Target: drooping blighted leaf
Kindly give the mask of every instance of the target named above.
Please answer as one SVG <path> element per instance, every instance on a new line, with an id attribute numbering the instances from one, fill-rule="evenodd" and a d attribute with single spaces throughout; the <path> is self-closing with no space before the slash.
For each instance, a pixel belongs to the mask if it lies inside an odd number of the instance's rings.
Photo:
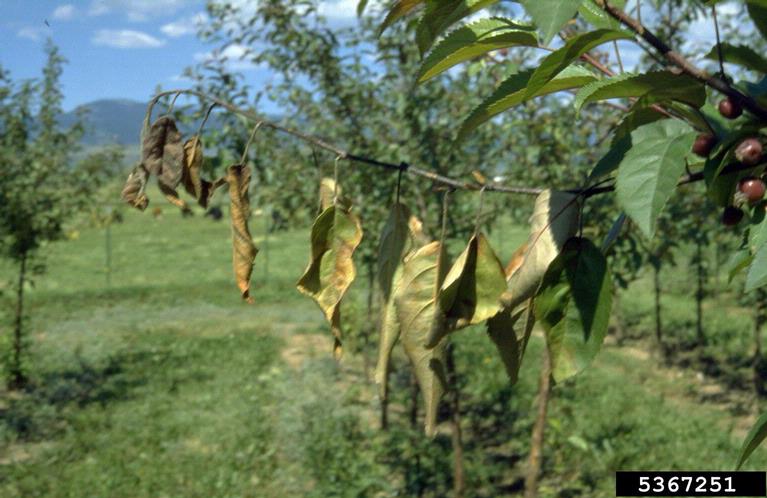
<path id="1" fill-rule="evenodd" d="M 412 215 L 407 207 L 400 203 L 396 203 L 391 210 L 379 242 L 378 257 L 378 284 L 382 294 L 383 309 L 380 327 L 379 348 L 378 360 L 375 377 L 376 382 L 379 386 L 381 399 L 386 399 L 388 388 L 388 376 L 391 353 L 395 344 L 399 337 L 400 329 L 396 314 L 396 309 L 393 297 L 402 275 L 402 262 L 411 245 L 411 236 L 409 232 L 409 221 Z"/>
<path id="2" fill-rule="evenodd" d="M 335 204 L 324 210 L 313 223 L 311 235 L 311 260 L 304 274 L 297 283 L 298 290 L 316 301 L 330 324 L 335 338 L 334 352 L 338 358 L 341 354 L 341 341 L 342 333 L 340 319 L 340 305 L 343 297 L 356 276 L 356 271 L 352 257 L 362 238 L 362 231 L 359 219 L 351 210 L 351 203 L 339 197 Z"/>
<path id="3" fill-rule="evenodd" d="M 195 198 L 201 207 L 207 208 L 210 200 L 217 188 L 226 183 L 225 178 L 220 178 L 213 182 L 207 181 L 201 177 L 201 172 L 203 160 L 203 145 L 201 139 L 197 136 L 186 141 L 184 145 L 184 159 L 182 176 L 181 180 L 186 191 Z"/>
<path id="4" fill-rule="evenodd" d="M 535 300 L 535 316 L 546 332 L 547 346 L 551 356 L 553 377 L 558 383 L 579 373 L 591 363 L 600 349 L 607 331 L 612 301 L 612 281 L 605 257 L 599 249 L 587 239 L 572 238 L 566 244 L 562 252 L 551 264 L 545 275 Z"/>
<path id="5" fill-rule="evenodd" d="M 522 3 L 524 8 L 538 28 L 541 34 L 543 44 L 547 45 L 559 31 L 563 25 L 573 18 L 582 2 L 582 0 L 524 0 Z"/>
<path id="6" fill-rule="evenodd" d="M 417 380 L 425 402 L 425 420 L 426 434 L 431 437 L 435 432 L 439 402 L 446 389 L 445 356 L 446 340 L 431 349 L 426 346 L 426 340 L 435 323 L 439 324 L 442 319 L 436 305 L 437 293 L 445 273 L 445 258 L 442 246 L 439 242 L 432 242 L 414 252 L 404 262 L 401 282 L 394 297 L 401 331 L 402 342 L 406 353 L 413 366 Z"/>
<path id="7" fill-rule="evenodd" d="M 581 88 L 577 94 L 573 104 L 579 112 L 583 105 L 592 102 L 616 98 L 641 98 L 644 105 L 665 101 L 676 101 L 685 103 L 695 107 L 701 107 L 706 101 L 705 85 L 693 78 L 685 74 L 675 74 L 669 71 L 653 71 L 653 72 L 637 74 L 626 73 L 591 83 Z"/>
<path id="8" fill-rule="evenodd" d="M 447 333 L 453 330 L 482 322 L 496 315 L 501 309 L 501 296 L 506 289 L 506 278 L 503 267 L 483 234 L 479 233 L 471 238 L 466 248 L 459 256 L 447 274 L 439 291 L 438 298 L 439 311 L 444 317 L 446 324 L 438 323 L 428 337 L 427 346 L 433 346 L 439 343 Z"/>
<path id="9" fill-rule="evenodd" d="M 341 186 L 336 184 L 335 180 L 331 178 L 322 178 L 320 182 L 320 202 L 321 210 L 324 211 L 333 205 L 336 195 L 341 196 Z"/>
<path id="10" fill-rule="evenodd" d="M 258 251 L 252 239 L 248 224 L 250 213 L 249 187 L 251 176 L 251 171 L 249 167 L 244 165 L 233 165 L 228 168 L 226 179 L 229 186 L 231 227 L 232 231 L 233 255 L 233 267 L 237 285 L 244 300 L 252 302 L 250 295 L 250 282 L 255 258 Z"/>
<path id="11" fill-rule="evenodd" d="M 767 414 L 762 414 L 749 432 L 744 440 L 738 459 L 736 466 L 736 470 L 739 470 L 753 452 L 764 440 L 767 436 Z"/>
<path id="12" fill-rule="evenodd" d="M 562 71 L 531 96 L 526 96 L 526 88 L 534 70 L 529 70 L 514 74 L 507 79 L 486 99 L 472 112 L 462 125 L 459 131 L 457 141 L 463 140 L 467 135 L 481 124 L 489 120 L 502 112 L 533 98 L 568 89 L 577 88 L 596 80 L 595 76 L 590 71 L 579 66 L 570 66 Z"/>
<path id="13" fill-rule="evenodd" d="M 498 2 L 498 0 L 441 0 L 437 1 L 427 2 L 427 9 L 421 18 L 416 29 L 416 38 L 417 44 L 422 55 L 425 54 L 437 38 L 445 32 L 450 26 L 476 12 Z"/>
<path id="14" fill-rule="evenodd" d="M 487 321 L 487 334 L 496 347 L 512 384 L 517 383 L 518 375 L 527 345 L 535 323 L 535 318 L 532 308 L 533 299 L 529 299 L 526 306 L 513 311 L 507 308 L 502 311 Z M 521 328 L 520 333 L 516 330 Z"/>
<path id="15" fill-rule="evenodd" d="M 736 64 L 749 69 L 759 72 L 763 74 L 767 74 L 767 59 L 750 47 L 745 45 L 735 45 L 722 42 L 721 47 L 722 57 L 725 62 Z M 717 61 L 719 60 L 719 51 L 715 45 L 706 56 L 707 59 Z"/>
<path id="16" fill-rule="evenodd" d="M 746 4 L 749 15 L 754 23 L 754 24 L 765 40 L 767 40 L 767 3 L 763 0 L 747 0 Z"/>
<path id="17" fill-rule="evenodd" d="M 679 179 L 685 169 L 685 160 L 690 152 L 696 133 L 685 123 L 674 120 L 662 120 L 639 127 L 631 133 L 632 147 L 625 154 L 619 166 L 616 182 L 617 200 L 627 215 L 631 217 L 648 237 L 653 236 L 658 216 L 676 187 Z"/>
<path id="18" fill-rule="evenodd" d="M 604 29 L 600 29 L 577 35 L 567 40 L 564 46 L 551 53 L 542 60 L 531 76 L 525 91 L 526 98 L 532 98 L 559 74 L 584 54 L 604 43 L 616 40 L 633 38 L 633 36 L 623 31 Z"/>
<path id="19" fill-rule="evenodd" d="M 421 6 L 427 2 L 427 0 L 396 0 L 387 14 L 387 15 L 379 29 L 379 35 L 398 20 L 410 14 L 417 8 Z"/>
<path id="20" fill-rule="evenodd" d="M 417 77 L 418 82 L 422 83 L 440 74 L 455 65 L 491 51 L 513 46 L 523 46 L 534 47 L 538 45 L 537 37 L 532 26 L 521 24 L 511 20 L 502 18 L 491 18 L 480 20 L 454 30 L 448 35 L 431 51 L 422 64 Z"/>
<path id="21" fill-rule="evenodd" d="M 184 157 L 184 149 L 181 134 L 177 128 L 174 120 L 168 116 L 164 116 L 157 119 L 149 128 L 144 130 L 142 137 L 141 161 L 149 173 L 156 176 L 160 184 L 170 189 L 175 189 L 181 181 Z"/>
<path id="22" fill-rule="evenodd" d="M 507 291 L 503 298 L 505 307 L 514 310 L 521 304 L 535 295 L 545 273 L 551 263 L 560 253 L 568 240 L 575 235 L 578 229 L 579 212 L 580 208 L 575 195 L 563 192 L 546 190 L 537 197 L 533 214 L 530 219 L 531 227 L 523 260 L 521 264 L 508 280 Z"/>
<path id="23" fill-rule="evenodd" d="M 510 259 L 505 268 L 505 273 L 507 280 L 520 268 L 524 260 L 525 253 L 526 253 L 528 248 L 527 243 L 523 243 L 520 247 L 517 248 Z"/>
<path id="24" fill-rule="evenodd" d="M 392 208 L 379 240 L 378 253 L 378 268 L 377 275 L 379 287 L 384 301 L 388 301 L 391 294 L 392 281 L 395 271 L 399 267 L 410 244 L 410 238 L 408 222 L 411 216 L 410 210 L 404 205 L 397 202 Z"/>
<path id="25" fill-rule="evenodd" d="M 148 172 L 142 163 L 138 163 L 134 168 L 129 175 L 121 193 L 121 197 L 125 202 L 138 209 L 144 211 L 148 205 L 149 201 L 145 193 L 146 186 L 148 179 Z"/>

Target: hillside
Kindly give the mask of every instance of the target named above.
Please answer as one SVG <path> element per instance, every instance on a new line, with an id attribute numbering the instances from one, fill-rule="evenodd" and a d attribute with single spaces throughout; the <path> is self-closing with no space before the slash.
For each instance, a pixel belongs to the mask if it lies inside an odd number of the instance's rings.
<path id="1" fill-rule="evenodd" d="M 95 146 L 115 144 L 126 145 L 131 145 L 139 143 L 139 126 L 144 117 L 145 109 L 145 103 L 125 99 L 105 99 L 85 104 L 61 116 L 60 122 L 63 127 L 69 127 L 76 121 L 78 112 L 86 111 L 86 132 L 82 142 L 87 146 Z"/>

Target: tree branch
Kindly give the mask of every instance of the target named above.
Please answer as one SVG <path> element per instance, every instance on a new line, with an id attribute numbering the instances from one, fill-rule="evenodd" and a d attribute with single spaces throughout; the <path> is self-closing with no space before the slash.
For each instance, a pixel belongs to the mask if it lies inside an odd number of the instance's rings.
<path id="1" fill-rule="evenodd" d="M 598 4 L 611 16 L 632 30 L 660 53 L 670 62 L 689 75 L 731 98 L 745 109 L 761 119 L 767 121 L 767 110 L 752 98 L 735 89 L 728 83 L 717 76 L 713 76 L 698 68 L 680 54 L 675 51 L 638 21 L 621 10 L 611 5 L 605 0 L 597 0 Z"/>

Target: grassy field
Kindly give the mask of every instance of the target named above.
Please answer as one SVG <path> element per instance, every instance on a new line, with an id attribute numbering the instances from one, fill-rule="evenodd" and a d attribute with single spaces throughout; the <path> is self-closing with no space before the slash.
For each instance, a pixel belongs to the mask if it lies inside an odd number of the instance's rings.
<path id="1" fill-rule="evenodd" d="M 75 239 L 50 247 L 49 272 L 30 289 L 31 373 L 34 385 L 20 395 L 0 391 L 0 496 L 7 498 L 58 497 L 270 497 L 443 496 L 450 487 L 450 440 L 444 434 L 429 442 L 407 424 L 408 377 L 403 356 L 397 355 L 391 431 L 377 431 L 378 402 L 359 356 L 350 355 L 339 365 L 330 357 L 331 341 L 318 309 L 293 287 L 308 259 L 308 231 L 302 230 L 271 235 L 265 255 L 262 223 L 256 223 L 255 237 L 262 247 L 254 274 L 256 305 L 243 305 L 231 280 L 229 226 L 199 216 L 186 220 L 168 207 L 162 218 L 130 212 L 124 223 L 114 226 L 111 285 L 106 284 L 104 230 L 86 229 Z M 754 406 L 737 407 L 731 402 L 701 403 L 702 395 L 712 388 L 691 372 L 662 368 L 643 349 L 608 346 L 591 371 L 555 389 L 548 428 L 542 496 L 612 496 L 614 470 L 665 469 L 715 470 L 731 468 Z M 457 359 L 462 382 L 469 496 L 509 496 L 519 492 L 528 449 L 541 341 L 533 340 L 519 385 L 510 387 L 491 346 L 478 328 L 456 334 Z M 509 229 L 493 236 L 507 256 L 524 236 L 524 229 Z M 352 326 L 364 300 L 364 285 L 357 283 L 349 308 Z M 748 466 L 765 468 L 767 451 L 758 450 Z M 10 302 L 3 302 L 5 324 Z M 643 307 L 648 295 L 635 297 Z M 13 276 L 8 267 L 0 275 Z"/>

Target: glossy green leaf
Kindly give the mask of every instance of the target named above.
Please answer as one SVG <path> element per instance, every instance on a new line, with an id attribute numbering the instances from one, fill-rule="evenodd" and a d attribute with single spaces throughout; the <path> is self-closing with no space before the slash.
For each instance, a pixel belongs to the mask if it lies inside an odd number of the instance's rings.
<path id="1" fill-rule="evenodd" d="M 765 40 L 767 40 L 767 3 L 763 0 L 747 0 L 746 4 L 749 15 L 754 23 L 754 24 Z"/>
<path id="2" fill-rule="evenodd" d="M 590 175 L 590 179 L 596 179 L 607 175 L 617 170 L 625 155 L 632 146 L 631 132 L 639 127 L 665 118 L 666 117 L 650 108 L 638 108 L 629 112 L 613 133 L 613 138 L 609 150 L 596 164 Z"/>
<path id="3" fill-rule="evenodd" d="M 725 62 L 736 64 L 749 69 L 765 74 L 767 74 L 767 59 L 750 47 L 743 45 L 734 45 L 727 43 L 721 43 L 722 57 Z M 719 61 L 719 52 L 715 45 L 706 56 L 707 59 Z"/>
<path id="4" fill-rule="evenodd" d="M 767 436 L 767 413 L 760 416 L 744 440 L 738 459 L 736 470 L 739 470 L 753 452 L 764 440 Z"/>
<path id="5" fill-rule="evenodd" d="M 581 0 L 523 0 L 522 3 L 525 11 L 529 14 L 541 33 L 542 43 L 547 46 L 554 37 L 564 25 L 575 16 L 581 3 Z"/>
<path id="6" fill-rule="evenodd" d="M 427 0 L 396 0 L 387 14 L 387 15 L 379 29 L 379 34 L 386 30 L 390 26 L 400 19 L 412 13 L 417 8 L 425 4 Z"/>
<path id="7" fill-rule="evenodd" d="M 441 325 L 433 330 L 427 341 L 427 346 L 433 346 L 439 343 L 446 334 L 453 330 L 482 322 L 496 315 L 501 309 L 501 297 L 507 286 L 504 268 L 484 235 L 480 233 L 472 237 L 464 251 L 458 257 L 446 276 L 438 294 L 439 308 L 446 321 L 446 327 Z"/>
<path id="8" fill-rule="evenodd" d="M 755 253 L 747 274 L 745 288 L 746 292 L 749 292 L 765 285 L 767 285 L 767 245 L 762 245 Z"/>
<path id="9" fill-rule="evenodd" d="M 534 71 L 530 70 L 515 74 L 505 80 L 493 94 L 482 102 L 469 116 L 462 125 L 459 131 L 457 141 L 463 140 L 469 133 L 488 120 L 501 113 L 532 98 L 538 97 L 567 89 L 578 88 L 595 80 L 593 73 L 579 66 L 570 66 L 557 75 L 535 94 L 531 97 L 526 96 L 526 87 Z"/>
<path id="10" fill-rule="evenodd" d="M 589 366 L 600 350 L 607 332 L 612 300 L 612 281 L 605 257 L 599 249 L 586 239 L 572 238 L 567 243 L 562 252 L 552 263 L 546 273 L 535 300 L 535 316 L 545 331 L 552 364 L 552 375 L 558 383 L 579 373 Z"/>
<path id="11" fill-rule="evenodd" d="M 625 154 L 620 164 L 616 180 L 616 192 L 618 202 L 627 215 L 631 217 L 646 236 L 650 237 L 654 234 L 657 218 L 674 190 L 680 177 L 685 169 L 685 158 L 689 153 L 696 134 L 684 123 L 673 120 L 664 120 L 638 127 L 631 135 L 632 147 Z"/>
<path id="12" fill-rule="evenodd" d="M 537 46 L 537 38 L 532 27 L 516 23 L 510 20 L 498 18 L 483 19 L 454 30 L 431 51 L 422 64 L 417 78 L 419 82 L 424 82 L 440 74 L 446 70 L 460 63 L 494 50 L 512 46 Z"/>
<path id="13" fill-rule="evenodd" d="M 564 46 L 551 53 L 542 60 L 530 78 L 525 93 L 527 98 L 534 96 L 558 75 L 584 54 L 604 43 L 615 40 L 631 38 L 626 32 L 606 29 L 599 29 L 594 31 L 577 35 L 567 40 Z"/>
<path id="14" fill-rule="evenodd" d="M 401 339 L 406 353 L 414 369 L 417 380 L 425 402 L 425 428 L 428 436 L 433 436 L 435 432 L 439 402 L 446 389 L 445 358 L 446 341 L 432 348 L 426 347 L 426 339 L 437 323 L 441 323 L 441 313 L 437 312 L 436 297 L 445 274 L 444 255 L 440 242 L 432 242 L 414 252 L 404 262 L 401 282 L 394 296 L 397 313 L 397 319 L 401 328 Z"/>
<path id="15" fill-rule="evenodd" d="M 621 28 L 621 23 L 605 12 L 605 10 L 598 6 L 594 0 L 583 0 L 578 10 L 579 15 L 593 26 L 597 28 L 611 29 L 616 30 Z M 611 0 L 610 4 L 618 8 L 622 8 L 626 5 L 626 0 Z"/>
<path id="16" fill-rule="evenodd" d="M 498 0 L 441 0 L 429 2 L 426 11 L 420 20 L 416 29 L 416 38 L 417 44 L 422 55 L 426 53 L 433 44 L 435 40 L 457 22 L 478 11 L 498 2 Z"/>
<path id="17" fill-rule="evenodd" d="M 645 105 L 663 101 L 679 101 L 695 107 L 700 107 L 705 103 L 706 97 L 705 86 L 693 78 L 684 74 L 678 75 L 668 71 L 656 71 L 642 74 L 625 73 L 614 77 L 593 82 L 580 89 L 574 101 L 574 106 L 578 111 L 587 103 L 603 100 L 618 98 L 642 98 Z"/>

